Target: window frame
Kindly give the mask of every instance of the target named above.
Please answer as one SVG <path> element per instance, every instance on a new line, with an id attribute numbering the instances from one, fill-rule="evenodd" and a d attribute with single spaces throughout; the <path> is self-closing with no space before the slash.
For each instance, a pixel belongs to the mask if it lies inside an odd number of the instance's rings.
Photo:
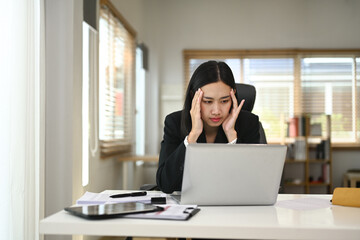
<path id="1" fill-rule="evenodd" d="M 124 107 L 125 105 L 124 114 L 124 125 L 127 129 L 126 128 L 124 139 L 115 139 L 101 140 L 99 135 L 100 149 L 100 154 L 101 158 L 106 158 L 111 157 L 125 153 L 130 153 L 133 149 L 134 136 L 133 131 L 133 123 L 135 119 L 134 114 L 135 110 L 134 99 L 135 94 L 134 90 L 135 76 L 136 43 L 137 33 L 120 13 L 109 0 L 100 0 L 100 12 L 102 7 L 106 7 L 121 24 L 125 28 L 128 33 L 131 40 L 131 54 L 132 52 L 131 62 L 126 64 L 131 64 L 130 68 L 131 80 L 126 80 L 124 88 Z M 99 42 L 101 32 L 100 25 L 99 27 Z M 100 53 L 99 55 L 99 62 L 100 60 Z M 100 110 L 98 114 L 101 114 Z M 100 131 L 101 126 L 99 126 Z"/>
<path id="2" fill-rule="evenodd" d="M 234 59 L 261 58 L 294 58 L 294 95 L 293 102 L 294 114 L 301 114 L 302 112 L 301 72 L 301 59 L 308 57 L 352 57 L 355 59 L 360 57 L 360 49 L 275 49 L 253 50 L 208 50 L 186 49 L 183 52 L 184 76 L 184 92 L 185 94 L 190 77 L 190 59 Z M 357 149 L 360 147 L 360 138 L 356 136 L 356 142 L 348 142 L 336 143 L 332 142 L 332 146 L 336 148 Z M 355 117 L 360 108 L 360 101 L 355 101 L 355 105 L 353 109 Z M 360 97 L 355 87 L 360 87 L 356 85 L 353 88 L 354 99 L 359 99 Z M 355 79 L 352 80 L 354 85 L 360 80 L 356 78 L 359 75 L 355 73 Z M 241 74 L 240 82 L 244 82 L 243 74 Z M 282 142 L 275 141 L 270 143 L 278 144 Z M 354 130 L 359 132 L 359 129 Z M 355 70 L 356 72 L 356 64 L 355 65 Z M 359 73 L 359 68 L 357 71 Z"/>

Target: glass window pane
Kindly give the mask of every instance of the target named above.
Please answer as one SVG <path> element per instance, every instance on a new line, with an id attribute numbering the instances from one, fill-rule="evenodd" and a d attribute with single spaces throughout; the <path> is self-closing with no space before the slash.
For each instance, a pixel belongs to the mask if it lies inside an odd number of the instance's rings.
<path id="1" fill-rule="evenodd" d="M 125 114 L 126 110 L 125 85 L 127 74 L 125 67 L 127 49 L 130 48 L 127 37 L 127 32 L 123 25 L 114 17 L 110 14 L 102 13 L 100 20 L 100 39 L 99 54 L 100 52 L 99 69 L 100 73 L 99 76 L 100 80 L 99 87 L 100 107 L 99 105 L 100 112 L 99 116 L 100 120 L 100 127 L 99 131 L 101 140 L 126 139 L 125 128 L 126 121 Z"/>
<path id="2" fill-rule="evenodd" d="M 352 91 L 352 66 L 353 58 L 304 58 L 301 62 L 301 67 L 302 105 L 304 113 L 325 113 L 331 115 L 331 129 L 333 141 L 346 140 L 354 140 L 353 132 L 352 100 L 353 96 Z"/>
<path id="3" fill-rule="evenodd" d="M 254 107 L 253 112 L 259 116 L 265 131 L 268 142 L 275 141 L 279 141 L 281 138 L 281 129 L 282 125 L 281 120 L 285 117 L 293 114 L 293 109 L 294 67 L 294 60 L 291 58 L 286 58 L 279 59 L 274 58 L 270 59 L 244 59 L 244 83 L 250 84 L 255 86 L 257 91 L 255 104 Z"/>
<path id="4" fill-rule="evenodd" d="M 356 109 L 356 124 L 357 138 L 359 142 L 360 136 L 360 58 L 356 58 L 356 93 L 357 99 L 355 99 L 355 103 L 357 104 Z"/>

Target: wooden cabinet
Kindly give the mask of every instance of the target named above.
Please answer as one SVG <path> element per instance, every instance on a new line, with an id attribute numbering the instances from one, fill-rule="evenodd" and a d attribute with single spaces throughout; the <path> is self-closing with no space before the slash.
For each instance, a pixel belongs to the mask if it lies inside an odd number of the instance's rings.
<path id="1" fill-rule="evenodd" d="M 281 192 L 286 193 L 332 193 L 332 161 L 331 138 L 331 116 L 323 114 L 305 114 L 303 115 L 294 117 L 287 120 L 284 125 L 284 131 L 283 144 L 288 145 L 288 150 L 287 157 L 284 168 L 281 186 L 282 186 Z"/>

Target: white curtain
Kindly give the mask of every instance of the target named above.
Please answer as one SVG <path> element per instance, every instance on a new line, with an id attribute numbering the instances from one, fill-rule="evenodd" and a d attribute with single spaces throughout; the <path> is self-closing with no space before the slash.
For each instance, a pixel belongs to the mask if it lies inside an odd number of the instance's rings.
<path id="1" fill-rule="evenodd" d="M 0 48 L 0 157 L 0 213 L 0 239 L 39 239 L 38 225 L 43 213 L 43 189 L 40 183 L 43 176 L 43 129 L 41 125 L 43 121 L 43 80 L 42 64 L 43 62 L 41 44 L 44 35 L 41 31 L 41 22 L 43 22 L 43 0 L 15 0 L 11 1 L 1 1 L 0 23 L 1 27 Z"/>

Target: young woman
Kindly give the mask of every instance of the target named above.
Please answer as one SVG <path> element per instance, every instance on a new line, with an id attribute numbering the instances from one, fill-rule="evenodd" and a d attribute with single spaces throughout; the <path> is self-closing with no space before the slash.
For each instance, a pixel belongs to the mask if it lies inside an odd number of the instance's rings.
<path id="1" fill-rule="evenodd" d="M 185 103 L 182 111 L 175 112 L 168 115 L 165 120 L 164 134 L 160 152 L 159 163 L 157 174 L 157 185 L 163 192 L 168 193 L 181 190 L 185 152 L 188 144 L 205 143 L 227 143 L 231 144 L 240 143 L 259 143 L 259 120 L 257 116 L 249 112 L 241 110 L 244 100 L 238 105 L 234 78 L 231 70 L 227 64 L 223 62 L 209 61 L 202 64 L 196 69 L 191 78 L 187 89 Z"/>

